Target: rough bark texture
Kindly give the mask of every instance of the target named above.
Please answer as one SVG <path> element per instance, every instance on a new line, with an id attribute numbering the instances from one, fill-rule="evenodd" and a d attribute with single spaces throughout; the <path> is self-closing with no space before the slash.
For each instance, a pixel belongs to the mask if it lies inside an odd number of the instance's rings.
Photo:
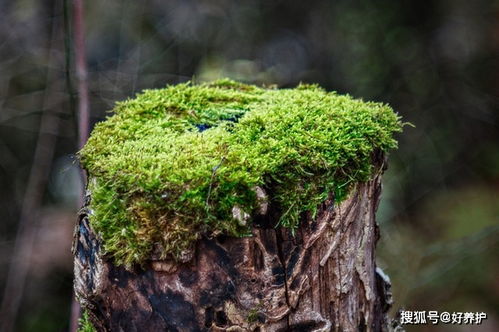
<path id="1" fill-rule="evenodd" d="M 375 213 L 380 195 L 380 174 L 371 181 L 357 185 L 348 198 L 336 207 L 332 198 L 323 203 L 315 219 L 310 216 L 303 216 L 300 227 L 294 237 L 288 230 L 274 227 L 277 212 L 270 208 L 268 213 L 254 222 L 253 237 L 233 238 L 223 237 L 199 240 L 194 258 L 189 263 L 178 265 L 163 261 L 150 262 L 149 268 L 127 271 L 99 254 L 99 243 L 89 226 L 86 209 L 82 210 L 75 236 L 75 290 L 78 298 L 99 331 L 371 331 L 385 331 L 388 327 L 386 312 L 389 307 L 389 287 L 382 273 L 376 270 L 374 252 L 378 234 Z"/>

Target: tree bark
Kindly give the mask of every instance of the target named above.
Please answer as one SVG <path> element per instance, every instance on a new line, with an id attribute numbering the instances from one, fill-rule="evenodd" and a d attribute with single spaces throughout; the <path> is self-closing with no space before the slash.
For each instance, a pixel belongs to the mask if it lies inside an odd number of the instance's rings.
<path id="1" fill-rule="evenodd" d="M 382 272 L 376 268 L 374 251 L 379 234 L 375 214 L 381 192 L 380 173 L 370 181 L 356 185 L 346 200 L 335 206 L 333 196 L 321 205 L 316 217 L 305 214 L 295 235 L 286 229 L 274 227 L 278 212 L 269 207 L 268 213 L 254 221 L 253 236 L 244 238 L 222 237 L 198 240 L 194 258 L 183 265 L 165 261 L 153 261 L 145 268 L 129 271 L 122 267 L 113 265 L 111 260 L 100 254 L 100 243 L 90 227 L 87 217 L 88 211 L 83 209 L 76 229 L 74 250 L 75 260 L 75 291 L 80 302 L 87 311 L 92 322 L 98 331 L 334 331 L 384 331 L 388 329 L 386 314 L 391 302 L 388 283 Z"/>

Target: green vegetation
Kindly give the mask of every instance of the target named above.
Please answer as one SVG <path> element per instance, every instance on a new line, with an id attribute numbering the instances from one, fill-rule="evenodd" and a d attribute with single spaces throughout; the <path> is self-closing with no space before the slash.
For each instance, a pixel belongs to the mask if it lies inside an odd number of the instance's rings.
<path id="1" fill-rule="evenodd" d="M 326 91 L 315 85 L 301 85 L 294 89 L 267 89 L 226 80 L 198 85 L 187 83 L 156 90 L 147 90 L 133 99 L 117 103 L 112 117 L 97 125 L 87 144 L 80 153 L 82 166 L 90 173 L 91 223 L 103 240 L 105 251 L 114 257 L 117 263 L 129 266 L 155 255 L 160 257 L 181 260 L 202 234 L 213 236 L 220 234 L 243 236 L 250 234 L 250 224 L 234 218 L 234 208 L 249 216 L 255 215 L 260 203 L 256 187 L 263 188 L 268 194 L 271 204 L 282 212 L 278 225 L 295 229 L 298 225 L 300 214 L 307 211 L 315 214 L 318 205 L 332 192 L 337 200 L 342 200 L 354 183 L 368 180 L 373 170 L 371 160 L 374 150 L 388 151 L 398 145 L 392 135 L 402 129 L 400 118 L 386 105 L 358 100 Z"/>
<path id="2" fill-rule="evenodd" d="M 83 311 L 83 315 L 82 316 L 79 320 L 79 325 L 78 332 L 96 332 L 96 330 L 95 328 L 90 321 L 87 311 Z"/>
<path id="3" fill-rule="evenodd" d="M 250 323 L 254 323 L 258 321 L 258 316 L 260 313 L 263 307 L 263 303 L 261 302 L 258 303 L 258 304 L 249 310 L 247 317 L 247 321 Z"/>

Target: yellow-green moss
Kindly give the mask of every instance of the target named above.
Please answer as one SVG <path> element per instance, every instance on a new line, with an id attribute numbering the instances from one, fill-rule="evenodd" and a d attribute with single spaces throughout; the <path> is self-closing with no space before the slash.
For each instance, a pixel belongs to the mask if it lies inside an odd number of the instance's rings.
<path id="1" fill-rule="evenodd" d="M 232 210 L 235 206 L 252 216 L 258 204 L 255 188 L 259 186 L 268 192 L 271 203 L 282 211 L 279 226 L 297 228 L 300 214 L 305 211 L 315 212 L 317 206 L 331 191 L 339 201 L 354 182 L 367 181 L 372 171 L 371 158 L 375 150 L 387 151 L 398 145 L 392 135 L 402 129 L 400 119 L 389 106 L 379 103 L 365 102 L 324 90 L 315 85 L 301 85 L 294 89 L 267 89 L 226 80 L 198 85 L 187 83 L 156 90 L 146 90 L 133 99 L 117 103 L 113 115 L 96 126 L 88 142 L 80 153 L 82 166 L 90 173 L 91 223 L 103 240 L 105 251 L 114 257 L 117 263 L 129 265 L 147 259 L 153 251 L 163 257 L 179 258 L 202 234 L 242 236 L 250 233 L 250 224 L 242 225 L 234 219 Z"/>

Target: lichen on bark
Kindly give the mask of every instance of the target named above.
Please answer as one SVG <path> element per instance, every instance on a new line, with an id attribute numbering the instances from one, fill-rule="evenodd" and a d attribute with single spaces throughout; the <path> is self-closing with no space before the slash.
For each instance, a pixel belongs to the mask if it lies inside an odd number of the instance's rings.
<path id="1" fill-rule="evenodd" d="M 195 242 L 202 236 L 212 237 L 217 235 L 244 236 L 251 234 L 252 218 L 263 212 L 267 199 L 279 212 L 278 226 L 296 229 L 303 212 L 315 215 L 318 206 L 333 192 L 335 200 L 341 201 L 355 183 L 369 181 L 373 171 L 371 156 L 377 151 L 387 152 L 398 145 L 392 135 L 402 129 L 400 118 L 388 105 L 364 101 L 326 91 L 315 85 L 301 85 L 293 89 L 272 89 L 243 84 L 226 79 L 204 84 L 186 83 L 155 90 L 146 90 L 133 99 L 117 103 L 113 114 L 96 126 L 87 144 L 79 153 L 82 166 L 89 172 L 90 210 L 90 223 L 101 239 L 104 252 L 113 257 L 116 264 L 132 265 L 151 258 L 187 261 Z"/>

